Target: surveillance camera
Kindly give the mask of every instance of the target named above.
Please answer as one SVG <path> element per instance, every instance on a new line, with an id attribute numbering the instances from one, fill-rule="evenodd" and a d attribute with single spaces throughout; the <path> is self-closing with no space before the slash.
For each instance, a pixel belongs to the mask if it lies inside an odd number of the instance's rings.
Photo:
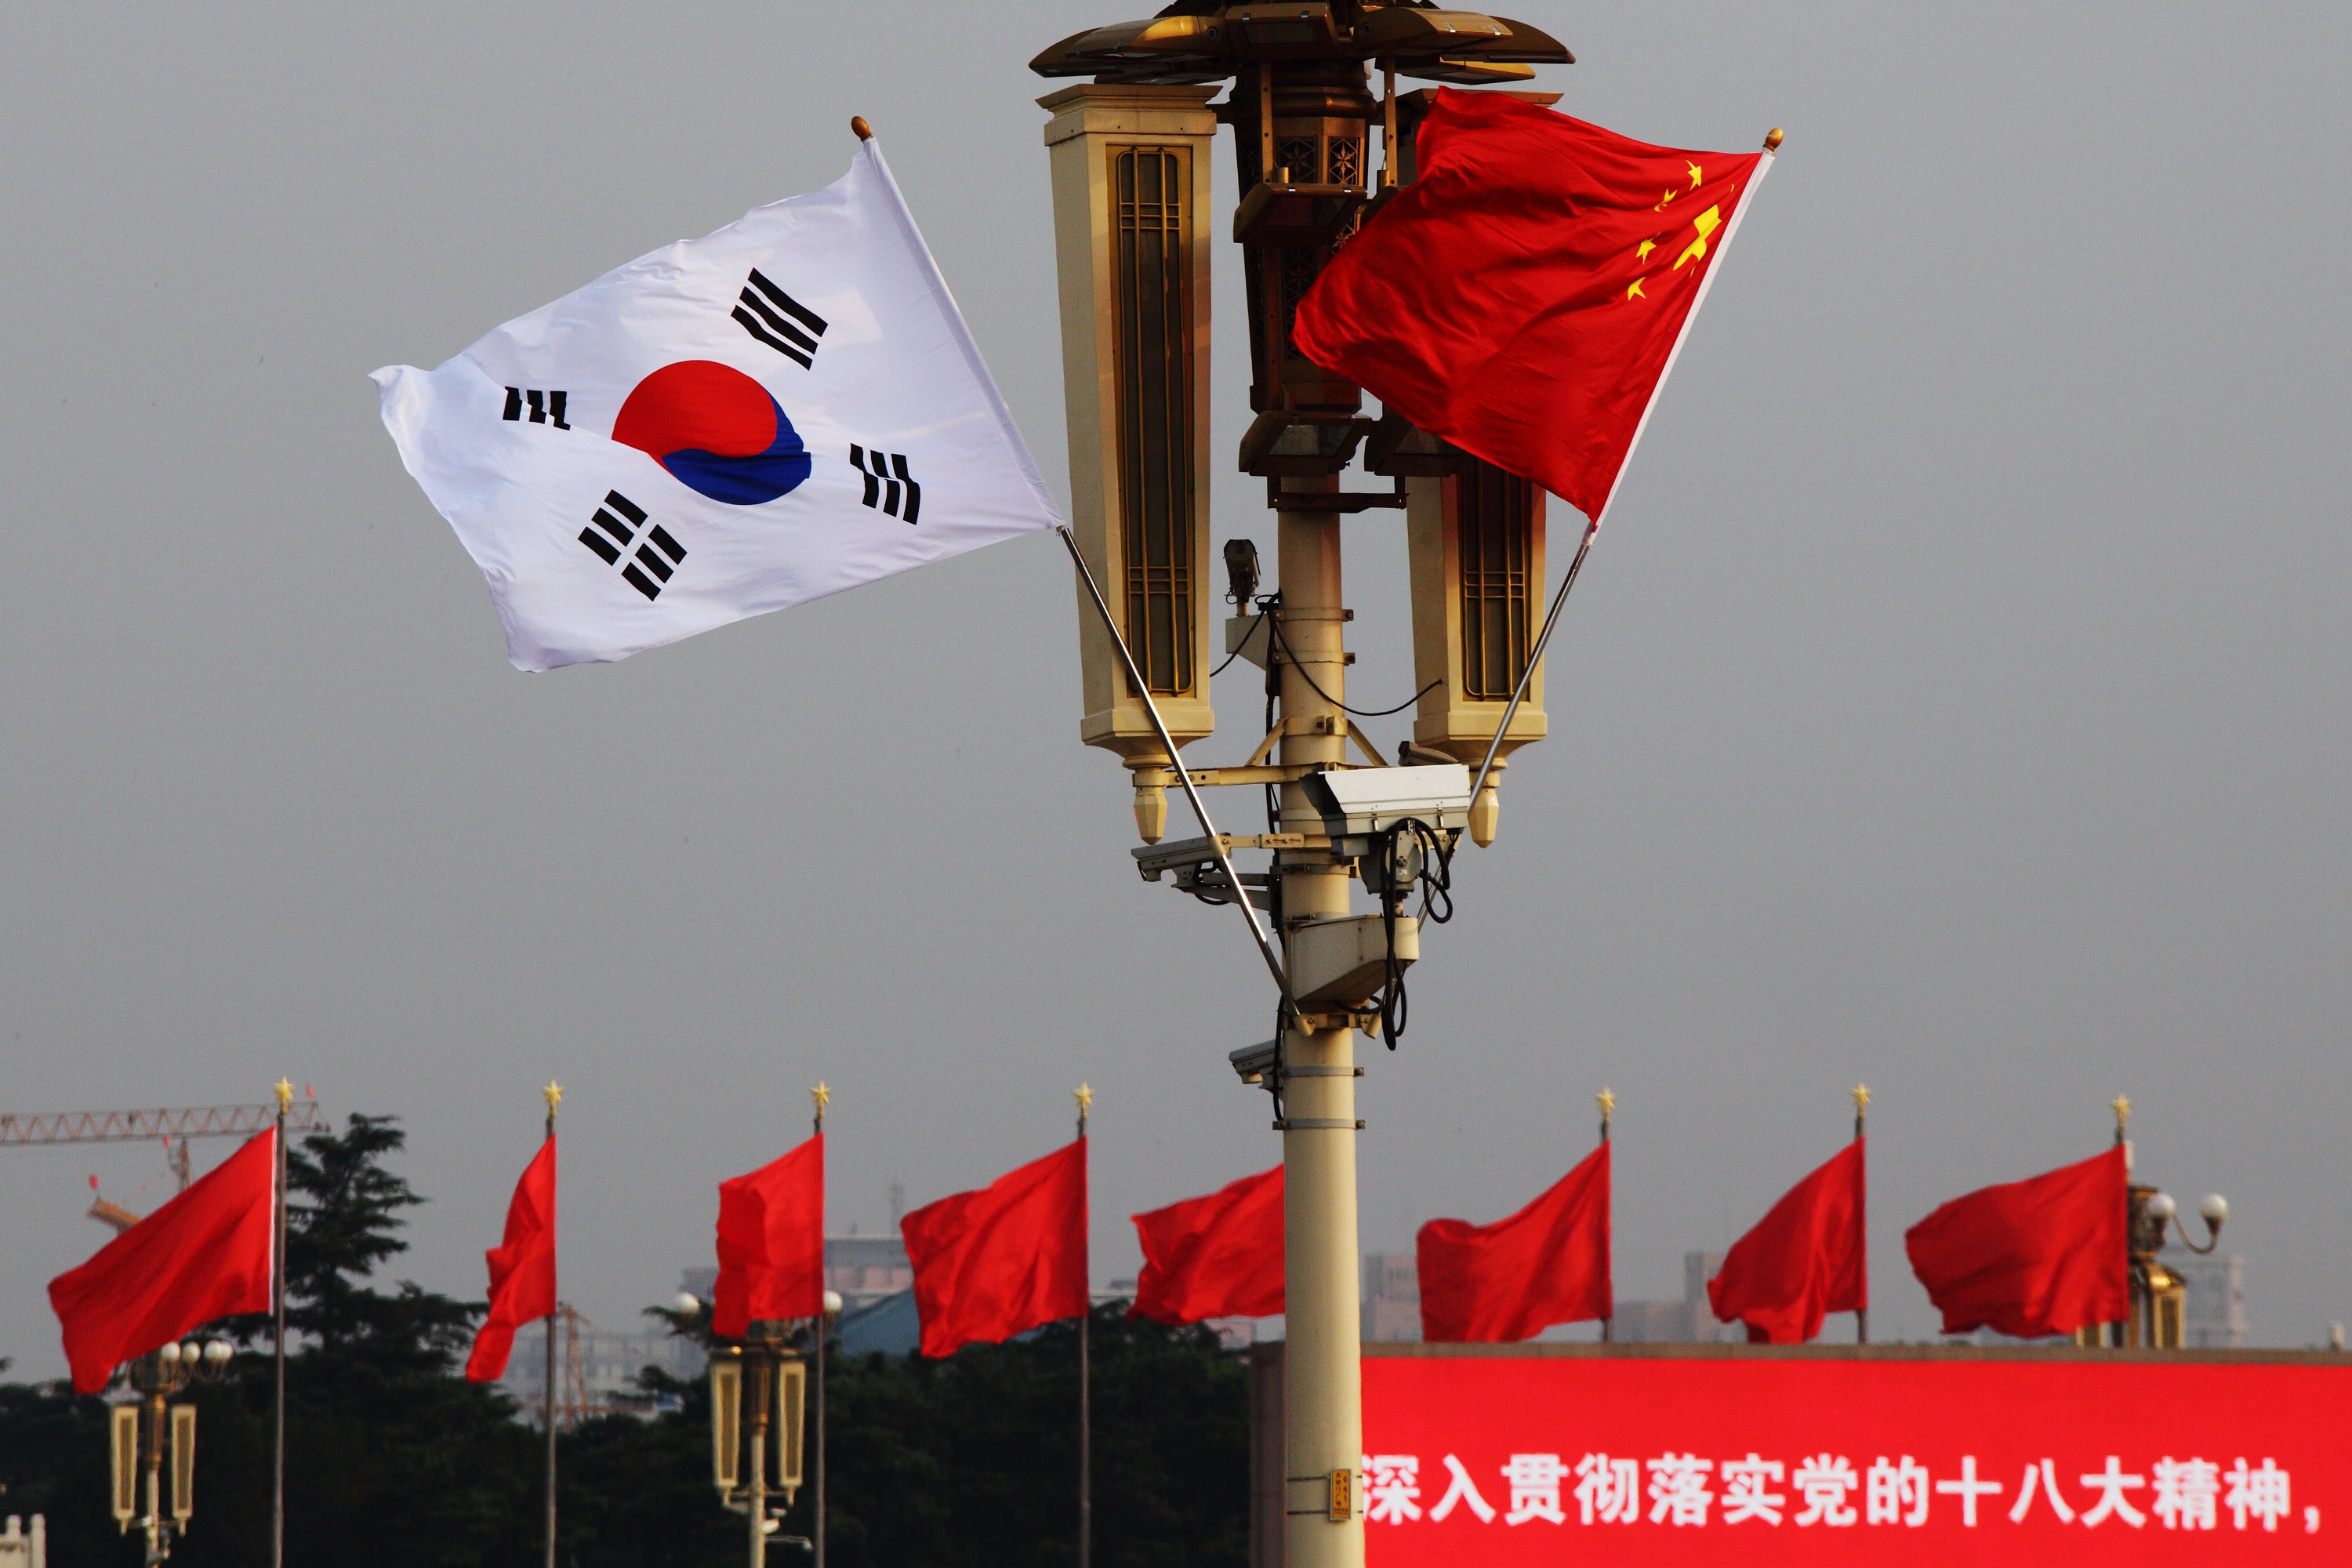
<path id="1" fill-rule="evenodd" d="M 1280 1042 L 1278 1037 L 1229 1052 L 1229 1060 L 1244 1084 L 1260 1083 L 1267 1073 L 1277 1070 L 1280 1065 Z"/>
<path id="2" fill-rule="evenodd" d="M 1370 837 L 1407 818 L 1416 818 L 1439 832 L 1466 827 L 1471 794 L 1470 770 L 1460 763 L 1450 763 L 1336 770 L 1309 774 L 1303 783 L 1309 799 L 1324 820 L 1325 832 L 1333 839 Z"/>
<path id="3" fill-rule="evenodd" d="M 1254 542 L 1245 538 L 1227 541 L 1222 549 L 1229 578 L 1229 598 L 1238 607 L 1245 613 L 1256 593 L 1261 574 L 1258 553 Z"/>

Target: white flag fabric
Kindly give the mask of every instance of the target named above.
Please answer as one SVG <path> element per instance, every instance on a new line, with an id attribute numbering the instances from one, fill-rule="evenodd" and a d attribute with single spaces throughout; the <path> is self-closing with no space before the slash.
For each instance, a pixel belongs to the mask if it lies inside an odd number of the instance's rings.
<path id="1" fill-rule="evenodd" d="M 817 192 L 763 206 L 704 238 L 671 244 L 489 333 L 430 374 L 404 364 L 374 372 L 383 418 L 408 468 L 487 576 L 518 669 L 612 659 L 1059 522 L 1055 506 L 876 142 L 865 142 L 844 178 Z"/>

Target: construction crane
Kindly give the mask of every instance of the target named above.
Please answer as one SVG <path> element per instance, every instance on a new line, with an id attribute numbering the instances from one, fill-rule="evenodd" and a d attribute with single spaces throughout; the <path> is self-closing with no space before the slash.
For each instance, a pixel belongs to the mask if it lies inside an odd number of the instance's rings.
<path id="1" fill-rule="evenodd" d="M 107 1111 L 82 1111 L 22 1115 L 0 1112 L 0 1147 L 161 1140 L 181 1191 L 185 1191 L 193 1176 L 187 1141 L 202 1137 L 248 1137 L 275 1123 L 278 1109 L 274 1101 L 254 1104 Z M 289 1133 L 324 1130 L 329 1124 L 315 1097 L 307 1093 L 304 1098 L 289 1104 L 286 1125 Z M 124 1232 L 142 1216 L 95 1195 L 88 1216 Z"/>

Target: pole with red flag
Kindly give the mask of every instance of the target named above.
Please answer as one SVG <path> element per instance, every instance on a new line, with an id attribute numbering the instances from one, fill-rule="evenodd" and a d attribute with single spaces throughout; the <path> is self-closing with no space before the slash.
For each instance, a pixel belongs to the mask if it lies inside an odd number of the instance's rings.
<path id="1" fill-rule="evenodd" d="M 556 1394 L 557 1379 L 556 1334 L 560 1308 L 551 1300 L 551 1309 L 544 1321 L 545 1340 L 543 1405 L 545 1426 L 545 1568 L 557 1568 L 557 1482 Z M 557 1110 L 562 1099 L 561 1086 L 551 1079 L 542 1091 L 546 1101 L 545 1139 L 551 1143 L 555 1136 Z"/>
<path id="2" fill-rule="evenodd" d="M 1605 1086 L 1595 1097 L 1601 1111 L 1600 1131 L 1600 1142 L 1605 1145 L 1611 1141 L 1615 1097 L 1612 1090 Z M 1601 1335 L 1602 1343 L 1613 1342 L 1613 1290 L 1610 1312 L 1601 1318 Z"/>
<path id="3" fill-rule="evenodd" d="M 1865 1084 L 1859 1082 L 1850 1093 L 1855 1103 L 1854 1130 L 1853 1138 L 1858 1142 L 1864 1139 L 1866 1110 L 1871 1096 Z M 1856 1309 L 1856 1324 L 1857 1344 L 1869 1343 L 1868 1324 L 1868 1310 L 1866 1302 Z"/>
<path id="4" fill-rule="evenodd" d="M 821 1289 L 814 1336 L 816 1408 L 814 1479 L 814 1487 L 812 1555 L 814 1568 L 826 1568 L 826 1425 L 825 1387 L 826 1342 L 835 1299 L 829 1289 Z M 810 1092 L 814 1106 L 814 1134 L 822 1138 L 831 1091 L 822 1079 Z M 822 1286 L 822 1218 L 819 1226 L 820 1275 Z"/>
<path id="5" fill-rule="evenodd" d="M 272 1290 L 274 1348 L 274 1383 L 271 1568 L 283 1568 L 285 1527 L 286 1328 L 287 1186 L 288 1159 L 286 1145 L 288 1114 L 292 1096 L 290 1081 L 282 1077 L 274 1090 L 278 1107 L 275 1137 L 273 1184 L 274 1191 Z"/>
<path id="6" fill-rule="evenodd" d="M 1078 1568 L 1091 1568 L 1090 1370 L 1089 1329 L 1091 1311 L 1091 1283 L 1089 1279 L 1079 1317 L 1078 1339 L 1080 1380 L 1079 1430 Z M 1084 1081 L 1073 1093 L 1077 1104 L 1076 1135 L 1082 1142 L 1087 1139 L 1093 1090 Z"/>

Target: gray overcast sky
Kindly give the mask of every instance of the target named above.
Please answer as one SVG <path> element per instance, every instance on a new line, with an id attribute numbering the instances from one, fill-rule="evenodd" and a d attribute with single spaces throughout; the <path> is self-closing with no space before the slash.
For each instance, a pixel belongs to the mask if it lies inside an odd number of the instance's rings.
<path id="1" fill-rule="evenodd" d="M 10 610 L 0 626 L 8 788 L 0 830 L 0 1026 L 8 1110 L 253 1100 L 282 1072 L 347 1110 L 400 1115 L 425 1209 L 402 1272 L 473 1296 L 551 1075 L 565 1082 L 565 1293 L 616 1327 L 709 1257 L 714 1184 L 800 1136 L 814 1080 L 835 1085 L 832 1223 L 882 1228 L 894 1177 L 914 1204 L 980 1182 L 1067 1137 L 1075 1083 L 1096 1086 L 1096 1274 L 1132 1272 L 1130 1214 L 1275 1161 L 1263 1099 L 1234 1085 L 1223 1055 L 1265 1034 L 1270 998 L 1236 921 L 1135 879 L 1125 775 L 1077 742 L 1074 592 L 1057 543 L 1036 537 L 608 667 L 514 674 L 478 573 L 398 464 L 364 373 L 401 360 L 424 366 L 620 262 L 842 173 L 852 111 L 870 117 L 1048 477 L 1066 483 L 1046 173 L 1030 55 L 1117 8 L 1042 4 L 816 6 L 15 8 L 1 77 L 0 269 L 8 291 L 0 417 Z M 1871 1082 L 1876 1328 L 1919 1337 L 1934 1321 L 1900 1252 L 1901 1230 L 1947 1196 L 2095 1152 L 2114 1093 L 2131 1094 L 2142 1170 L 2183 1196 L 2228 1192 L 2259 1340 L 2304 1344 L 2352 1310 L 2344 1219 L 2347 1059 L 2347 267 L 2351 11 L 2342 5 L 1564 6 L 1514 0 L 1583 61 L 1543 73 L 1570 112 L 1665 143 L 1744 150 L 1777 123 L 1790 138 L 1669 388 L 1555 647 L 1549 741 L 1512 767 L 1499 843 L 1458 866 L 1459 918 L 1427 942 L 1402 1052 L 1370 1051 L 1361 1164 L 1365 1246 L 1402 1249 L 1429 1216 L 1498 1217 L 1590 1146 L 1595 1089 L 1618 1090 L 1620 1294 L 1678 1294 L 1682 1249 L 1722 1245 L 1845 1136 L 1855 1079 Z M 169 1191 L 153 1149 L 0 1152 L 0 1349 L 23 1374 L 62 1370 L 42 1283 L 96 1247 L 84 1178 L 141 1208 Z M 1349 524 L 1358 700 L 1384 707 L 1411 689 L 1400 524 Z M 1224 729 L 1194 754 L 1233 761 L 1255 739 L 1254 670 L 1218 682 Z M 1228 336 L 1216 361 L 1218 467 L 1244 426 L 1245 357 Z M 1224 478 L 1216 531 L 1272 542 L 1259 494 Z M 1235 253 L 1222 249 L 1219 311 L 1237 316 Z"/>

